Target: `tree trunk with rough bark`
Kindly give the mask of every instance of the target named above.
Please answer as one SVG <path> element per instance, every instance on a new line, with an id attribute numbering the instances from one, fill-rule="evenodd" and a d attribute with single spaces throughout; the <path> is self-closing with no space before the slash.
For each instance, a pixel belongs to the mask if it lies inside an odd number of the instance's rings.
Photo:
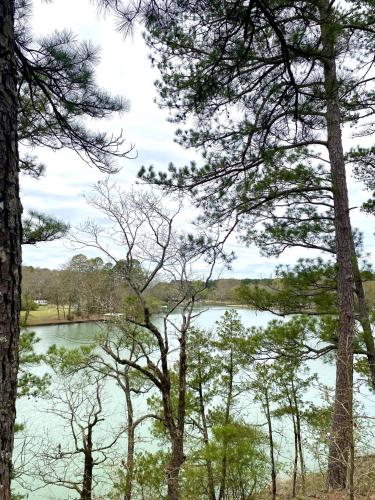
<path id="1" fill-rule="evenodd" d="M 336 385 L 335 400 L 330 440 L 328 467 L 328 488 L 333 489 L 345 489 L 347 482 L 347 475 L 353 436 L 352 419 L 353 378 L 354 301 L 353 293 L 354 287 L 351 241 L 352 242 L 345 165 L 341 132 L 341 122 L 335 54 L 336 49 L 335 42 L 336 32 L 334 28 L 329 0 L 320 0 L 320 15 L 323 50 L 322 65 L 323 63 L 326 104 L 327 140 L 331 170 L 334 204 L 336 245 L 337 249 L 339 315 L 339 332 L 336 367 Z"/>
<path id="2" fill-rule="evenodd" d="M 84 453 L 84 463 L 83 486 L 82 491 L 80 496 L 81 500 L 92 500 L 92 485 L 94 462 L 92 452 L 92 429 L 95 424 L 91 424 L 88 428 L 87 438 L 85 438 Z"/>
<path id="3" fill-rule="evenodd" d="M 171 453 L 171 457 L 166 469 L 167 478 L 167 482 L 168 500 L 179 500 L 180 498 L 179 478 L 180 472 L 181 467 L 185 459 L 183 449 L 183 437 L 178 431 L 174 431 L 171 437 L 172 445 Z"/>
<path id="4" fill-rule="evenodd" d="M 14 0 L 3 0 L 0 4 L 0 363 L 1 367 L 0 374 L 0 499 L 5 500 L 10 499 L 11 461 L 13 447 L 18 361 L 21 265 L 21 206 L 19 198 L 19 183 L 17 137 L 17 104 L 14 24 Z"/>
<path id="5" fill-rule="evenodd" d="M 187 366 L 186 343 L 186 336 L 189 325 L 187 321 L 179 338 L 180 347 L 179 352 L 178 387 L 178 398 L 177 415 L 173 416 L 173 408 L 171 396 L 171 392 L 170 379 L 167 370 L 163 370 L 167 381 L 163 390 L 164 417 L 171 441 L 171 454 L 169 462 L 166 467 L 168 500 L 179 500 L 180 496 L 179 479 L 181 467 L 185 461 L 184 448 L 184 433 L 186 402 L 186 380 Z"/>
<path id="6" fill-rule="evenodd" d="M 80 496 L 81 500 L 92 500 L 92 489 L 93 467 L 94 467 L 93 458 L 91 450 L 88 450 L 87 453 L 85 452 L 84 466 L 83 487 L 82 492 Z"/>

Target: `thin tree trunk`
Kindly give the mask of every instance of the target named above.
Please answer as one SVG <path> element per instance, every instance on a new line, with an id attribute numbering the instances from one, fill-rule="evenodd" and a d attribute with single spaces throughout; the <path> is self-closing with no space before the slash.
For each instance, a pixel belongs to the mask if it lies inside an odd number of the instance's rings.
<path id="1" fill-rule="evenodd" d="M 294 402 L 293 394 L 289 391 L 287 383 L 284 382 L 283 384 L 285 392 L 289 407 L 290 414 L 292 419 L 293 426 L 294 440 L 294 459 L 293 463 L 292 486 L 292 498 L 296 498 L 297 488 L 297 482 L 298 462 L 299 454 L 298 437 L 298 433 L 296 419 L 296 408 Z M 294 386 L 291 382 L 292 390 L 293 392 Z"/>
<path id="2" fill-rule="evenodd" d="M 294 460 L 293 464 L 292 485 L 292 498 L 296 497 L 297 480 L 298 458 L 298 441 L 296 425 L 294 414 L 292 413 L 293 428 L 294 434 Z"/>
<path id="3" fill-rule="evenodd" d="M 272 500 L 275 500 L 277 496 L 277 483 L 276 478 L 277 480 L 274 452 L 273 430 L 270 409 L 268 394 L 268 390 L 266 390 L 265 395 L 265 402 L 264 409 L 267 421 L 269 441 L 270 453 L 271 470 L 272 490 Z"/>
<path id="4" fill-rule="evenodd" d="M 208 428 L 206 416 L 202 385 L 199 380 L 198 394 L 199 392 L 199 398 L 200 414 L 202 423 L 203 439 L 204 445 L 207 453 L 209 442 Z M 208 484 L 209 500 L 216 500 L 214 481 L 212 465 L 212 461 L 208 458 L 206 458 L 206 464 L 208 480 Z"/>
<path id="5" fill-rule="evenodd" d="M 131 500 L 132 494 L 133 477 L 134 469 L 134 460 L 135 438 L 134 418 L 133 413 L 133 408 L 130 391 L 129 372 L 129 368 L 126 368 L 124 372 L 125 387 L 125 391 L 127 406 L 127 424 L 128 428 L 127 435 L 127 449 L 126 470 L 125 489 L 124 496 L 124 500 Z"/>
<path id="6" fill-rule="evenodd" d="M 13 448 L 18 362 L 19 329 L 20 309 L 21 255 L 21 222 L 20 218 L 22 209 L 19 198 L 19 185 L 17 139 L 17 104 L 14 25 L 14 0 L 3 0 L 0 4 L 0 298 L 0 440 L 0 499 L 5 500 L 10 499 L 11 461 Z"/>
<path id="7" fill-rule="evenodd" d="M 296 425 L 297 439 L 299 456 L 300 464 L 301 480 L 302 494 L 305 495 L 305 467 L 303 451 L 302 441 L 301 418 L 298 403 L 297 396 L 294 384 L 292 379 L 291 385 L 292 389 L 293 400 L 295 411 L 296 421 Z"/>
<path id="8" fill-rule="evenodd" d="M 225 432 L 223 440 L 223 456 L 222 460 L 220 481 L 219 500 L 225 500 L 226 496 L 226 488 L 227 466 L 227 458 L 228 438 Z M 231 348 L 228 372 L 229 379 L 228 384 L 228 391 L 225 410 L 224 423 L 225 426 L 228 425 L 230 418 L 230 411 L 232 402 L 233 392 L 233 353 Z"/>
<path id="9" fill-rule="evenodd" d="M 301 427 L 300 416 L 298 411 L 297 409 L 296 420 L 297 437 L 299 456 L 300 465 L 301 477 L 301 485 L 302 493 L 304 496 L 305 492 L 305 466 L 303 452 L 302 440 Z"/>
<path id="10" fill-rule="evenodd" d="M 354 490 L 354 482 L 355 460 L 355 451 L 354 440 L 353 438 L 350 453 L 349 473 L 348 476 L 349 476 L 348 483 L 348 496 L 349 500 L 353 500 L 355 499 Z"/>
<path id="11" fill-rule="evenodd" d="M 328 148 L 331 170 L 334 204 L 338 275 L 339 323 L 339 332 L 336 367 L 336 384 L 335 401 L 330 438 L 328 469 L 328 488 L 333 489 L 342 489 L 346 488 L 348 466 L 353 437 L 352 418 L 353 378 L 354 301 L 353 293 L 354 287 L 351 244 L 351 231 L 345 165 L 341 133 L 341 124 L 335 56 L 335 31 L 331 17 L 330 0 L 320 0 L 321 35 L 324 55 L 322 59 L 324 72 L 324 80 L 326 96 L 326 112 Z"/>
<path id="12" fill-rule="evenodd" d="M 23 322 L 25 324 L 21 326 L 27 326 L 27 322 L 30 314 L 30 307 L 27 307 L 25 311 L 24 321 L 23 319 Z"/>
<path id="13" fill-rule="evenodd" d="M 179 500 L 179 472 L 182 460 L 180 464 L 179 458 L 181 451 L 181 447 L 172 408 L 170 380 L 168 369 L 167 367 L 162 370 L 165 378 L 162 388 L 162 393 L 164 416 L 165 424 L 170 437 L 171 447 L 171 452 L 170 459 L 165 468 L 167 483 L 168 500 Z"/>
<path id="14" fill-rule="evenodd" d="M 56 306 L 58 318 L 60 321 L 60 314 L 59 301 L 57 296 L 56 299 Z"/>

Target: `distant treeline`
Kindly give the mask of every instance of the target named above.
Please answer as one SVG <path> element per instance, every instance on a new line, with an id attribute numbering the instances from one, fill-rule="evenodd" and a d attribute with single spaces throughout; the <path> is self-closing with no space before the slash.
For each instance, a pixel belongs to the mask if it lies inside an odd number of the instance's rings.
<path id="1" fill-rule="evenodd" d="M 125 269 L 122 260 L 115 264 L 104 262 L 100 257 L 90 258 L 82 254 L 75 256 L 59 270 L 55 270 L 30 266 L 23 266 L 22 308 L 26 311 L 31 310 L 36 306 L 35 301 L 46 300 L 50 304 L 55 305 L 59 316 L 70 319 L 76 316 L 85 316 L 121 310 L 131 295 L 127 280 L 127 274 L 129 270 Z M 211 280 L 204 296 L 204 300 L 208 302 L 232 303 L 237 304 L 243 302 L 238 292 L 243 287 L 272 284 L 272 279 L 224 279 Z M 150 303 L 155 307 L 169 302 L 173 296 L 173 283 L 165 281 L 160 281 L 154 284 L 149 294 Z M 134 262 L 133 268 L 130 270 L 139 280 L 147 273 L 138 262 Z M 189 286 L 194 286 L 193 281 Z"/>
<path id="2" fill-rule="evenodd" d="M 132 301 L 128 279 L 141 280 L 147 278 L 147 272 L 137 260 L 133 262 L 131 269 L 127 269 L 123 261 L 119 261 L 115 264 L 104 262 L 100 257 L 90 258 L 80 254 L 75 256 L 59 270 L 23 266 L 22 309 L 27 312 L 36 307 L 35 300 L 46 300 L 55 306 L 59 318 L 73 319 L 75 317 L 86 317 L 91 315 L 123 310 L 125 305 Z M 310 294 L 299 295 L 297 303 L 292 301 L 289 292 L 291 278 L 295 287 L 296 278 L 289 274 L 279 275 L 274 279 L 258 279 L 248 278 L 244 279 L 224 278 L 212 280 L 202 296 L 204 302 L 232 304 L 246 304 L 259 309 L 276 310 L 285 309 L 286 313 L 297 313 L 312 308 L 320 307 L 315 294 L 313 300 Z M 151 286 L 147 294 L 151 308 L 155 310 L 174 300 L 175 289 L 180 284 L 161 280 Z M 369 305 L 375 304 L 375 282 L 372 276 L 368 276 L 364 285 Z M 326 286 L 320 300 L 325 306 L 337 297 L 333 289 L 328 290 Z M 190 282 L 185 285 L 194 287 L 196 282 Z"/>
<path id="3" fill-rule="evenodd" d="M 125 300 L 129 295 L 129 289 L 125 278 L 128 270 L 124 269 L 124 264 L 121 260 L 116 264 L 106 263 L 100 257 L 90 258 L 80 254 L 75 256 L 59 270 L 52 270 L 45 268 L 35 268 L 31 266 L 24 266 L 23 271 L 22 300 L 22 309 L 27 312 L 34 309 L 36 300 L 45 300 L 55 306 L 58 318 L 72 319 L 76 317 L 82 317 L 109 312 L 122 308 Z M 139 263 L 135 262 L 130 272 L 135 275 L 140 269 Z"/>

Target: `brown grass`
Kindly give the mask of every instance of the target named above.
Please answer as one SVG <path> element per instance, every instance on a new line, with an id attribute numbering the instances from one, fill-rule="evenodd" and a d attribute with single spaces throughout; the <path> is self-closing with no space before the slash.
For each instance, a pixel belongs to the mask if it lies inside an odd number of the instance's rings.
<path id="1" fill-rule="evenodd" d="M 356 463 L 354 483 L 355 487 L 355 492 L 354 496 L 355 500 L 375 500 L 375 456 L 368 456 L 364 457 L 357 457 Z M 340 492 L 329 492 L 325 491 L 326 478 L 324 474 L 318 473 L 310 473 L 306 475 L 305 486 L 305 495 L 302 494 L 300 484 L 298 486 L 298 493 L 294 500 L 316 499 L 323 500 L 349 500 L 350 497 L 346 491 Z M 278 483 L 278 500 L 292 500 L 291 487 L 291 481 L 285 480 Z M 265 494 L 259 496 L 259 500 L 269 500 L 271 496 L 269 491 L 263 493 Z"/>

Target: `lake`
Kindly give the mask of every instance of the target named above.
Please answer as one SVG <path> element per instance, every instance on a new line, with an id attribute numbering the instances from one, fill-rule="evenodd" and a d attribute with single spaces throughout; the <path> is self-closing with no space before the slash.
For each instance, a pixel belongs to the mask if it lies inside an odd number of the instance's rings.
<path id="1" fill-rule="evenodd" d="M 40 436 L 48 436 L 52 442 L 62 442 L 69 441 L 69 429 L 64 426 L 59 418 L 47 412 L 49 407 L 49 402 L 43 399 L 22 398 L 18 401 L 17 410 L 17 421 L 26 425 L 25 433 L 30 442 L 25 453 L 32 457 L 34 452 L 33 438 L 38 435 L 37 442 L 40 442 Z M 63 346 L 68 348 L 72 348 L 91 343 L 101 326 L 96 323 L 78 323 L 74 324 L 52 325 L 29 328 L 35 332 L 40 340 L 37 348 L 38 352 L 46 352 L 51 345 Z M 227 309 L 235 309 L 239 314 L 243 323 L 246 327 L 255 326 L 265 326 L 269 320 L 276 318 L 273 314 L 266 312 L 261 312 L 246 308 L 222 306 L 211 306 L 201 311 L 201 315 L 195 320 L 195 325 L 207 329 L 212 329 L 215 323 Z M 123 392 L 113 383 L 106 386 L 105 411 L 106 420 L 101 432 L 105 429 L 114 429 L 123 424 L 126 406 Z M 77 494 L 62 487 L 48 487 L 27 493 L 29 500 L 62 500 L 78 498 Z M 335 372 L 333 365 L 323 363 L 320 359 L 310 363 L 311 369 L 318 373 L 320 381 L 328 386 L 334 386 Z M 150 439 L 147 424 L 140 427 L 138 434 L 141 449 L 155 450 L 155 443 Z M 365 390 L 361 398 L 361 403 L 365 405 L 367 415 L 375 415 L 374 397 Z M 280 460 L 288 460 L 291 449 L 284 436 L 280 442 Z M 252 423 L 262 423 L 263 419 L 261 413 L 254 404 L 248 405 L 252 408 L 250 415 Z M 135 411 L 140 416 L 146 408 L 146 402 L 144 397 L 139 399 L 134 403 Z M 306 399 L 315 400 L 317 392 L 315 388 L 311 386 L 311 390 L 306 393 Z M 120 455 L 126 448 L 126 443 L 123 438 L 117 445 Z M 18 454 L 24 436 L 18 436 L 17 441 Z M 29 486 L 36 487 L 38 483 L 29 478 L 27 482 Z M 26 493 L 22 488 L 16 485 L 16 490 Z M 43 368 L 38 368 L 39 373 Z"/>

